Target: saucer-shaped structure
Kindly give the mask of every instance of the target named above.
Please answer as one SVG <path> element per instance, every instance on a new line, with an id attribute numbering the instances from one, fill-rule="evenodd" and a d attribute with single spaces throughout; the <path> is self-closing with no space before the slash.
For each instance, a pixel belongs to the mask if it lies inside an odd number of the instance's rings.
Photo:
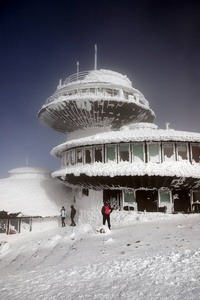
<path id="1" fill-rule="evenodd" d="M 90 128 L 108 128 L 112 130 L 118 129 L 122 126 L 135 122 L 151 122 L 154 120 L 155 116 L 154 112 L 149 108 L 149 104 L 142 93 L 132 87 L 132 83 L 126 76 L 119 73 L 107 70 L 92 70 L 94 71 L 81 72 L 68 77 L 63 84 L 60 83 L 56 91 L 46 102 L 38 113 L 38 117 L 41 123 L 50 127 L 60 132 L 67 133 Z"/>
<path id="2" fill-rule="evenodd" d="M 40 122 L 56 130 L 67 134 L 68 141 L 54 148 L 50 153 L 61 160 L 61 168 L 51 175 L 61 180 L 73 189 L 75 198 L 82 199 L 86 196 L 99 202 L 106 200 L 116 209 L 130 208 L 141 211 L 157 211 L 161 210 L 176 211 L 192 211 L 194 203 L 200 200 L 200 134 L 173 130 L 167 126 L 165 130 L 158 129 L 153 123 L 155 116 L 143 94 L 133 87 L 129 79 L 124 75 L 108 70 L 94 70 L 75 74 L 66 79 L 62 85 L 61 81 L 56 91 L 45 103 L 38 114 Z"/>
<path id="3" fill-rule="evenodd" d="M 62 166 L 61 170 L 54 172 L 53 176 L 62 178 L 71 184 L 85 188 L 120 188 L 131 188 L 136 189 L 141 188 L 156 189 L 167 187 L 183 189 L 196 188 L 200 186 L 200 134 L 196 133 L 177 131 L 171 129 L 165 130 L 158 129 L 154 124 L 140 123 L 120 131 L 104 133 L 67 142 L 54 148 L 51 153 L 62 160 Z"/>
<path id="4" fill-rule="evenodd" d="M 118 203 L 125 201 L 129 194 L 135 195 L 131 198 L 137 205 L 138 210 L 154 211 L 154 202 L 159 201 L 159 204 L 155 211 L 164 206 L 175 211 L 192 211 L 192 205 L 191 200 L 196 199 L 200 196 L 200 134 L 189 132 L 177 131 L 170 129 L 162 130 L 157 128 L 154 124 L 140 123 L 131 125 L 127 128 L 121 128 L 124 130 L 102 133 L 88 137 L 69 141 L 54 148 L 51 153 L 62 160 L 62 168 L 51 175 L 64 181 L 69 185 L 81 189 L 103 190 L 105 197 L 113 198 L 113 194 L 117 199 Z"/>

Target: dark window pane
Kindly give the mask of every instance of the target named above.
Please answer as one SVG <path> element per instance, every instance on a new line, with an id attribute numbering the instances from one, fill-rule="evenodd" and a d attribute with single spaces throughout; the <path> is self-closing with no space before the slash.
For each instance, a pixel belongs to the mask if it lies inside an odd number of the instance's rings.
<path id="1" fill-rule="evenodd" d="M 198 163 L 199 161 L 200 163 L 200 148 L 199 144 L 195 145 L 194 143 L 192 146 L 192 160 L 193 160 Z"/>
<path id="2" fill-rule="evenodd" d="M 87 163 L 91 163 L 92 159 L 92 152 L 90 148 L 86 149 L 85 150 L 85 162 Z"/>
<path id="3" fill-rule="evenodd" d="M 187 160 L 187 145 L 185 144 L 180 144 L 177 146 L 178 152 L 178 158 L 179 162 L 181 160 Z"/>
<path id="4" fill-rule="evenodd" d="M 119 145 L 119 160 L 122 161 L 129 161 L 129 145 Z"/>
<path id="5" fill-rule="evenodd" d="M 94 148 L 94 158 L 95 162 L 102 162 L 103 160 L 103 151 L 102 146 L 98 146 Z"/>
<path id="6" fill-rule="evenodd" d="M 174 153 L 174 148 L 172 142 L 170 145 L 170 143 L 168 144 L 163 144 L 163 160 L 166 161 L 172 161 L 176 160 L 173 158 L 175 158 Z"/>

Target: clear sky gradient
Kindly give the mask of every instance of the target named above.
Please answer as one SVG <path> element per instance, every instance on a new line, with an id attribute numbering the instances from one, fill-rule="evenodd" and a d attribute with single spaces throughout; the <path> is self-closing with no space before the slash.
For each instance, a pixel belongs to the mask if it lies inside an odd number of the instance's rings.
<path id="1" fill-rule="evenodd" d="M 132 82 L 133 86 L 141 91 L 149 102 L 156 115 L 155 123 L 161 128 L 165 128 L 165 122 L 169 122 L 172 129 L 200 132 L 200 5 L 200 1 L 194 0 L 161 0 L 106 0 L 79 0 L 48 0 L 6 0 L 0 2 L 0 107 L 0 178 L 7 177 L 10 169 L 27 166 L 33 167 L 42 167 L 55 170 L 60 168 L 60 161 L 50 155 L 51 148 L 66 141 L 66 136 L 40 124 L 37 118 L 37 113 L 47 98 L 53 94 L 58 84 L 60 78 L 64 79 L 76 72 L 76 61 L 80 62 L 79 71 L 94 69 L 94 44 L 98 45 L 98 69 L 109 69 L 127 75 Z"/>

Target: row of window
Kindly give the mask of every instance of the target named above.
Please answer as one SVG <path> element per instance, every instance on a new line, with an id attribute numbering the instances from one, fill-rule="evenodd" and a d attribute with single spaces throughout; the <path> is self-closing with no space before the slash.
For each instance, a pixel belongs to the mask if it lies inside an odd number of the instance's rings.
<path id="1" fill-rule="evenodd" d="M 161 203 L 170 203 L 172 198 L 171 191 L 169 190 L 160 190 L 158 194 L 160 204 Z M 128 203 L 132 204 L 137 201 L 136 200 L 135 192 L 134 191 L 132 192 L 124 192 L 124 203 Z"/>
<path id="2" fill-rule="evenodd" d="M 72 95 L 86 96 L 91 95 L 89 96 L 99 95 L 109 97 L 121 97 L 125 99 L 131 100 L 144 105 L 147 104 L 143 98 L 142 100 L 139 94 L 132 94 L 121 89 L 117 90 L 116 89 L 102 88 L 86 88 L 84 89 L 78 89 L 67 91 L 61 95 L 66 96 L 74 96 Z M 49 103 L 53 101 L 55 97 L 53 96 L 47 99 L 48 104 Z"/>
<path id="3" fill-rule="evenodd" d="M 131 162 L 150 162 L 159 163 L 167 161 L 178 161 L 187 160 L 193 163 L 200 163 L 200 143 L 188 143 L 163 142 L 159 143 L 126 143 L 112 144 L 89 146 L 72 149 L 67 151 L 62 154 L 62 166 L 65 167 L 70 165 L 81 164 L 90 164 L 95 162 L 99 162 L 106 163 L 112 161 L 117 163 L 126 161 Z"/>

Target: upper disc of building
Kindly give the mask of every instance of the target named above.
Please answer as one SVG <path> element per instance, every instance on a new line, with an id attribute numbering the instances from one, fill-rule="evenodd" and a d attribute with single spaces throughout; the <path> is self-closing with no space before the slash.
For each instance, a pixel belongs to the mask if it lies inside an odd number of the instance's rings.
<path id="1" fill-rule="evenodd" d="M 102 70 L 96 70 L 81 72 L 79 72 L 67 78 L 64 83 L 60 82 L 55 93 L 49 98 L 47 100 L 38 113 L 38 117 L 41 123 L 63 133 L 68 133 L 80 130 L 84 130 L 90 128 L 108 128 L 111 130 L 116 130 L 123 126 L 131 123 L 146 122 L 150 123 L 154 121 L 155 117 L 154 112 L 150 109 L 149 104 L 142 93 L 133 87 L 131 82 L 126 76 L 116 72 L 100 69 Z"/>

